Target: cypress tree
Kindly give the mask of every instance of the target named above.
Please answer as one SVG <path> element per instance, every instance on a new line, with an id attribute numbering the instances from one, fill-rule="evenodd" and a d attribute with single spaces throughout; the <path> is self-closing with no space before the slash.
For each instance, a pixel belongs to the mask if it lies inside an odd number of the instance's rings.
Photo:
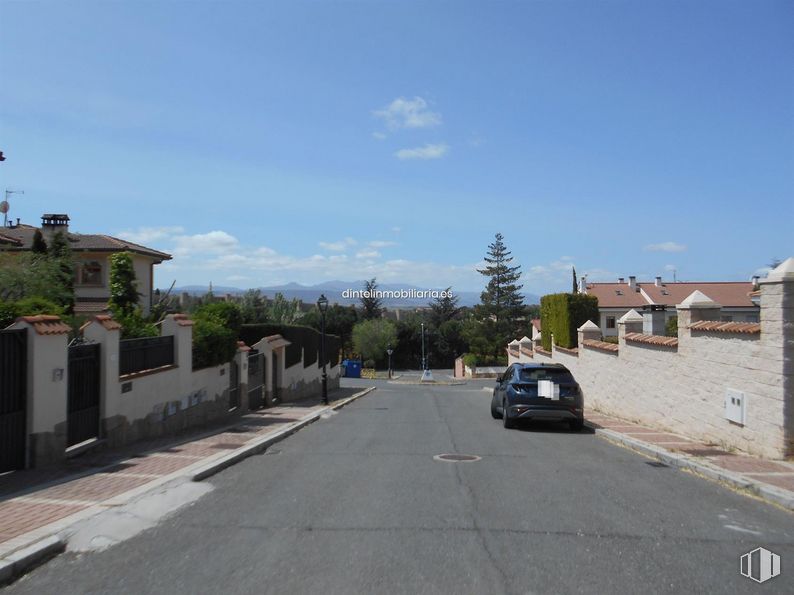
<path id="1" fill-rule="evenodd" d="M 375 291 L 376 293 L 378 286 L 375 278 L 365 282 L 364 292 L 368 292 L 368 298 L 366 295 L 361 297 L 360 299 L 363 310 L 363 320 L 369 320 L 376 319 L 381 317 L 382 307 L 382 303 L 380 299 L 376 297 Z"/>
<path id="2" fill-rule="evenodd" d="M 66 236 L 63 232 L 58 232 L 53 236 L 48 249 L 48 256 L 57 263 L 58 271 L 58 283 L 62 287 L 64 296 L 59 302 L 67 314 L 72 314 L 74 305 L 74 288 L 75 266 L 70 245 Z"/>
<path id="3" fill-rule="evenodd" d="M 32 252 L 36 254 L 47 254 L 47 245 L 40 230 L 36 228 L 32 241 Z"/>

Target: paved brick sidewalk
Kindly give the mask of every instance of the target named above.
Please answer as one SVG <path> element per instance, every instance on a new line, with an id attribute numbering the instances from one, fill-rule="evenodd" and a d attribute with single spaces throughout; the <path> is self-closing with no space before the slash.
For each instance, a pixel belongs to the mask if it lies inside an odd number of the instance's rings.
<path id="1" fill-rule="evenodd" d="M 717 470 L 722 470 L 734 476 L 738 476 L 754 484 L 770 486 L 776 489 L 790 492 L 790 498 L 794 502 L 794 463 L 786 461 L 774 461 L 726 451 L 713 444 L 708 444 L 692 440 L 683 436 L 652 428 L 597 412 L 592 412 L 587 415 L 587 419 L 594 427 L 608 430 L 668 451 L 674 454 L 687 456 Z"/>
<path id="2" fill-rule="evenodd" d="M 191 466 L 208 463 L 269 434 L 274 434 L 323 408 L 315 399 L 277 406 L 246 414 L 230 424 L 228 420 L 221 426 L 180 436 L 139 443 L 124 449 L 85 455 L 71 460 L 59 469 L 19 471 L 0 475 L 0 555 L 25 545 L 26 534 L 72 515 L 104 503 L 127 492 L 156 482 L 173 473 Z M 330 393 L 331 405 L 359 393 L 361 389 L 342 388 Z"/>

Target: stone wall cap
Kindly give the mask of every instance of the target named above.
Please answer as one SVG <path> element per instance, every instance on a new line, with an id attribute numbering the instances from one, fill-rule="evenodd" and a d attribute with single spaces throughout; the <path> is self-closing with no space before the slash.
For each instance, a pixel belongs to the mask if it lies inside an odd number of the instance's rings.
<path id="1" fill-rule="evenodd" d="M 618 320 L 618 324 L 623 324 L 635 322 L 643 322 L 643 316 L 638 312 L 634 309 L 631 309 Z"/>
<path id="2" fill-rule="evenodd" d="M 515 339 L 510 342 L 507 344 L 511 346 L 516 345 L 520 345 L 520 341 L 517 339 Z"/>
<path id="3" fill-rule="evenodd" d="M 94 316 L 94 320 L 103 326 L 107 330 L 119 330 L 123 327 L 119 322 L 115 321 L 110 315 L 104 314 L 99 314 Z"/>
<path id="4" fill-rule="evenodd" d="M 680 304 L 676 306 L 679 309 L 696 309 L 700 308 L 707 309 L 716 309 L 721 308 L 721 305 L 714 301 L 705 294 L 698 290 L 697 290 L 692 293 Z"/>
<path id="5" fill-rule="evenodd" d="M 185 314 L 171 314 L 166 317 L 171 318 L 180 326 L 192 326 L 193 322 L 190 317 Z"/>
<path id="6" fill-rule="evenodd" d="M 794 257 L 789 257 L 774 269 L 768 273 L 767 278 L 759 280 L 759 284 L 786 281 L 794 281 Z"/>
<path id="7" fill-rule="evenodd" d="M 577 330 L 581 332 L 594 331 L 601 331 L 600 327 L 590 320 L 588 320 L 580 327 Z"/>
<path id="8" fill-rule="evenodd" d="M 519 342 L 523 344 L 524 343 L 531 343 L 532 340 L 528 337 L 527 336 L 523 336 L 520 340 Z"/>
<path id="9" fill-rule="evenodd" d="M 59 316 L 53 315 L 43 315 L 24 316 L 17 319 L 17 322 L 25 322 L 32 326 L 36 333 L 40 335 L 56 335 L 67 334 L 72 331 L 70 326 L 62 322 Z"/>

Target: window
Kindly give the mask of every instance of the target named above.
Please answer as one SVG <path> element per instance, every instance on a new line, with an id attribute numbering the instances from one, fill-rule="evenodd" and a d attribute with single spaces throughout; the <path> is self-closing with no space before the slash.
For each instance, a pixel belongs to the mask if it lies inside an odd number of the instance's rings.
<path id="1" fill-rule="evenodd" d="M 607 316 L 606 319 L 606 328 L 609 329 L 614 329 L 616 325 L 616 317 L 614 316 Z"/>
<path id="2" fill-rule="evenodd" d="M 97 261 L 85 261 L 81 264 L 80 271 L 80 285 L 103 285 L 102 270 L 102 265 Z"/>

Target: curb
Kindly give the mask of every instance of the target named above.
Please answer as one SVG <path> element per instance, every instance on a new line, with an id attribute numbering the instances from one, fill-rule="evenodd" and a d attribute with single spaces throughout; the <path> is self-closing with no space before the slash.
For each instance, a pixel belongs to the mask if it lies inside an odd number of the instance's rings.
<path id="1" fill-rule="evenodd" d="M 0 585 L 6 585 L 22 574 L 64 551 L 67 543 L 57 535 L 52 535 L 29 546 L 16 551 L 0 560 Z"/>
<path id="2" fill-rule="evenodd" d="M 374 386 L 363 390 L 333 405 L 327 406 L 308 415 L 273 435 L 267 436 L 205 465 L 196 467 L 185 474 L 179 471 L 162 477 L 157 480 L 93 506 L 85 511 L 78 512 L 70 525 L 102 511 L 108 506 L 116 506 L 155 489 L 179 476 L 184 476 L 193 481 L 201 481 L 253 455 L 263 451 L 273 444 L 281 441 L 320 418 L 324 414 L 334 410 L 338 410 L 375 390 Z M 66 529 L 62 520 L 52 523 L 57 526 L 49 535 L 29 545 L 13 551 L 0 559 L 0 586 L 7 585 L 34 568 L 41 565 L 53 557 L 65 551 L 67 542 L 64 536 Z M 89 510 L 94 512 L 90 515 L 85 514 Z M 33 531 L 42 531 L 43 527 Z"/>
<path id="3" fill-rule="evenodd" d="M 596 434 L 674 467 L 690 470 L 712 480 L 724 483 L 734 488 L 748 492 L 753 495 L 794 512 L 794 493 L 786 490 L 751 480 L 733 472 L 713 466 L 687 455 L 673 453 L 666 449 L 624 435 L 614 431 L 595 427 L 589 422 L 585 423 L 594 430 Z"/>

